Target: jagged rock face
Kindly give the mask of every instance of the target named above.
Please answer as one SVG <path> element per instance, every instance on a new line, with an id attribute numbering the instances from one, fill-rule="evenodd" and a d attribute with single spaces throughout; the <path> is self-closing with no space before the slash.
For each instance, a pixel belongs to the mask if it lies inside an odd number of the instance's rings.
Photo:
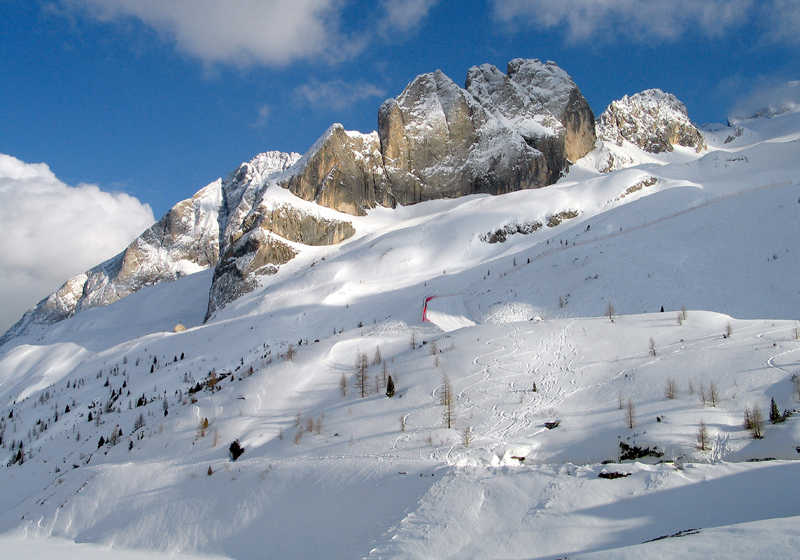
<path id="1" fill-rule="evenodd" d="M 360 164 L 353 155 L 358 150 L 369 151 L 369 137 L 365 135 L 353 135 L 346 133 L 340 125 L 335 125 L 299 163 L 300 155 L 269 152 L 241 165 L 228 179 L 223 186 L 226 222 L 221 238 L 221 258 L 215 270 L 210 291 L 207 318 L 230 302 L 258 287 L 258 277 L 277 273 L 279 267 L 295 257 L 298 252 L 285 241 L 306 245 L 327 245 L 341 242 L 354 234 L 355 230 L 350 222 L 321 217 L 311 212 L 305 212 L 287 203 L 276 202 L 270 193 L 275 194 L 276 184 L 287 186 L 300 197 L 319 202 L 326 201 L 332 206 L 341 203 L 356 214 L 360 208 L 354 198 L 346 199 L 352 192 L 350 182 L 344 187 L 334 177 L 347 181 L 358 175 Z M 316 171 L 322 173 L 322 184 L 319 191 L 312 194 L 305 191 Z M 342 171 L 341 164 L 344 160 L 350 164 Z"/>
<path id="2" fill-rule="evenodd" d="M 394 201 L 390 194 L 383 170 L 379 141 L 376 133 L 362 134 L 343 130 L 342 124 L 333 124 L 289 173 L 290 177 L 281 184 L 299 197 L 339 211 L 355 215 L 363 215 L 366 209 L 374 207 L 376 203 L 386 206 L 393 206 Z"/>
<path id="3" fill-rule="evenodd" d="M 690 122 L 685 105 L 672 94 L 656 89 L 650 89 L 630 96 L 625 96 L 621 99 L 611 103 L 597 121 L 597 134 L 600 139 L 621 145 L 626 140 L 648 152 L 656 153 L 673 151 L 674 144 L 692 148 L 699 152 L 707 147 L 701 132 Z"/>
<path id="4" fill-rule="evenodd" d="M 458 196 L 475 192 L 470 171 L 466 165 L 471 149 L 479 139 L 478 130 L 487 120 L 487 114 L 473 98 L 440 71 L 416 77 L 397 99 L 387 100 L 380 108 L 378 118 L 381 149 L 394 196 L 401 204 L 410 204 L 424 200 L 449 196 Z"/>
<path id="5" fill-rule="evenodd" d="M 553 184 L 570 163 L 591 150 L 595 141 L 592 112 L 571 77 L 552 62 L 516 59 L 509 62 L 506 75 L 489 64 L 470 69 L 463 89 L 439 71 L 416 77 L 397 98 L 386 101 L 378 111 L 378 131 L 367 134 L 345 131 L 341 125 L 333 125 L 302 158 L 296 153 L 266 152 L 243 164 L 224 181 L 217 180 L 190 199 L 181 202 L 116 257 L 71 279 L 27 314 L 0 341 L 22 332 L 31 322 L 52 323 L 87 308 L 111 303 L 146 286 L 216 265 L 207 314 L 256 287 L 259 276 L 276 272 L 278 267 L 294 257 L 303 245 L 337 244 L 355 234 L 350 222 L 281 203 L 267 193 L 278 184 L 304 200 L 352 215 L 361 215 L 376 205 L 389 206 L 478 193 L 498 194 Z"/>
<path id="6" fill-rule="evenodd" d="M 571 162 L 580 158 L 595 146 L 594 117 L 586 101 L 569 75 L 552 62 L 516 59 L 509 62 L 507 75 L 488 64 L 470 69 L 464 90 L 440 71 L 417 76 L 397 98 L 387 100 L 378 111 L 378 133 L 363 134 L 345 131 L 341 125 L 333 125 L 287 174 L 280 184 L 301 198 L 347 213 L 359 215 L 376 205 L 411 204 L 426 200 L 480 193 L 499 194 L 527 188 L 536 188 L 554 183 Z"/>
<path id="7" fill-rule="evenodd" d="M 277 273 L 279 265 L 284 264 L 296 256 L 296 252 L 290 246 L 276 238 L 260 227 L 256 227 L 232 243 L 223 255 L 215 270 L 209 297 L 207 317 L 226 304 L 251 291 L 258 285 L 257 277 Z"/>
<path id="8" fill-rule="evenodd" d="M 580 158 L 594 146 L 594 118 L 590 108 L 571 78 L 553 63 L 516 59 L 509 62 L 507 75 L 488 64 L 470 68 L 466 81 L 466 89 L 462 89 L 440 71 L 418 76 L 398 98 L 387 100 L 379 110 L 379 132 L 386 171 L 394 195 L 398 201 L 407 204 L 434 198 L 453 197 L 480 192 L 494 194 L 544 186 L 555 182 L 571 160 Z"/>
<path id="9" fill-rule="evenodd" d="M 270 180 L 278 176 L 292 166 L 301 158 L 300 154 L 271 151 L 259 154 L 250 161 L 241 164 L 223 183 L 223 209 L 221 215 L 221 221 L 224 225 L 221 229 L 222 245 L 230 241 L 241 230 L 243 221 L 260 202 Z"/>
<path id="10" fill-rule="evenodd" d="M 350 222 L 342 221 L 313 216 L 288 205 L 277 205 L 263 213 L 260 218 L 255 213 L 253 216 L 255 220 L 259 220 L 261 228 L 275 233 L 288 240 L 306 245 L 316 246 L 336 244 L 349 238 L 354 234 L 355 230 Z"/>
<path id="11" fill-rule="evenodd" d="M 210 293 L 207 317 L 233 300 L 255 289 L 258 285 L 257 277 L 277 273 L 280 265 L 284 264 L 296 256 L 297 251 L 276 236 L 292 242 L 307 245 L 328 245 L 338 243 L 352 236 L 356 232 L 351 223 L 312 215 L 286 204 L 272 204 L 265 199 L 242 221 L 241 229 L 234 234 L 215 270 Z"/>

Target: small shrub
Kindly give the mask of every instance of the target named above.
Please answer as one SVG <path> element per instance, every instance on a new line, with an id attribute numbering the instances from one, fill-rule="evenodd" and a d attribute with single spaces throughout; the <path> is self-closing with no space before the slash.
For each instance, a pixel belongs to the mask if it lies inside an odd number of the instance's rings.
<path id="1" fill-rule="evenodd" d="M 711 382 L 709 386 L 709 395 L 710 403 L 712 407 L 716 407 L 719 401 L 719 392 L 716 383 Z"/>
<path id="2" fill-rule="evenodd" d="M 707 428 L 702 419 L 698 428 L 697 437 L 697 448 L 702 451 L 706 451 L 708 447 L 708 435 Z"/>
<path id="3" fill-rule="evenodd" d="M 754 407 L 750 412 L 750 429 L 753 439 L 763 439 L 763 417 L 760 408 Z"/>
<path id="4" fill-rule="evenodd" d="M 386 396 L 390 398 L 394 396 L 395 392 L 395 385 L 391 375 L 389 375 L 388 378 L 386 388 Z"/>
<path id="5" fill-rule="evenodd" d="M 634 445 L 629 445 L 621 441 L 619 443 L 620 452 L 619 461 L 621 462 L 625 460 L 634 460 L 645 457 L 652 457 L 659 458 L 663 457 L 663 453 L 657 446 L 649 447 L 641 447 Z"/>
<path id="6" fill-rule="evenodd" d="M 633 429 L 635 425 L 635 412 L 634 405 L 631 399 L 628 399 L 626 407 L 626 414 L 625 416 L 626 420 L 626 424 L 629 429 Z"/>
<path id="7" fill-rule="evenodd" d="M 611 472 L 603 471 L 598 474 L 599 478 L 612 480 L 615 479 L 623 478 L 631 476 L 631 473 L 615 472 Z"/>
<path id="8" fill-rule="evenodd" d="M 668 378 L 665 385 L 664 393 L 666 398 L 671 400 L 676 398 L 677 390 L 677 383 L 674 378 Z"/>
<path id="9" fill-rule="evenodd" d="M 462 433 L 462 442 L 464 446 L 465 447 L 469 447 L 472 440 L 472 430 L 470 426 L 466 426 L 468 427 L 465 427 Z"/>

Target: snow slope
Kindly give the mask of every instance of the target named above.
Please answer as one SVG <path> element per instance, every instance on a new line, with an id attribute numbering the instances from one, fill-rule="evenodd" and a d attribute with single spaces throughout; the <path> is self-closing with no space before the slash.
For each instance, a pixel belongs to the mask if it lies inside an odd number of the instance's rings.
<path id="1" fill-rule="evenodd" d="M 773 397 L 781 409 L 799 408 L 791 377 L 800 369 L 798 274 L 800 113 L 739 123 L 749 130 L 725 145 L 729 131 L 719 128 L 706 136 L 709 152 L 659 154 L 659 161 L 601 175 L 583 162 L 554 187 L 494 197 L 480 195 L 348 216 L 357 234 L 337 246 L 304 247 L 297 257 L 203 324 L 209 271 L 146 289 L 107 307 L 90 310 L 0 350 L 0 409 L 3 465 L 14 458 L 23 440 L 26 462 L 3 467 L 0 506 L 1 551 L 51 544 L 49 536 L 125 549 L 235 557 L 530 558 L 695 555 L 731 549 L 731 542 L 759 542 L 776 556 L 793 556 L 798 536 L 790 524 L 800 513 L 791 485 L 799 473 L 800 415 L 765 427 L 765 439 L 755 440 L 741 427 L 745 407 L 758 407 L 766 417 Z M 620 462 L 620 443 L 657 448 L 664 455 Z M 441 421 L 445 375 L 452 387 L 455 425 L 448 430 Z M 363 399 L 354 372 L 361 352 L 369 362 Z M 398 389 L 393 399 L 384 397 L 384 366 Z M 246 452 L 232 463 L 227 448 L 237 438 Z M 707 425 L 707 450 L 696 448 L 700 421 Z M 434 319 L 421 323 L 422 304 L 429 296 Z M 603 471 L 631 474 L 613 481 L 598 477 Z M 667 380 L 674 380 L 676 399 L 664 398 Z M 634 406 L 634 428 L 627 426 L 627 401 Z M 754 547 L 742 543 L 741 556 L 757 557 Z M 692 529 L 700 533 L 641 543 Z M 97 443 L 120 431 L 116 445 Z M 616 310 L 613 323 L 605 314 L 610 302 Z M 488 241 L 500 229 L 505 241 Z M 188 330 L 171 332 L 178 321 Z"/>

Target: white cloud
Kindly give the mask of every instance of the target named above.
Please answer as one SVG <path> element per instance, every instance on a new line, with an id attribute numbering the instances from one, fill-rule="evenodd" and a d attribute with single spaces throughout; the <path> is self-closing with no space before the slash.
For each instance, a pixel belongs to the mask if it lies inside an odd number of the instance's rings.
<path id="1" fill-rule="evenodd" d="M 66 6 L 83 9 L 90 16 L 100 21 L 110 21 L 128 18 L 135 18 L 172 40 L 180 51 L 208 63 L 224 63 L 238 66 L 261 65 L 284 65 L 294 60 L 320 56 L 333 57 L 346 57 L 359 47 L 356 43 L 346 41 L 339 32 L 341 0 L 83 0 L 62 0 Z M 326 51 L 334 43 L 338 47 L 334 55 Z"/>
<path id="2" fill-rule="evenodd" d="M 57 178 L 46 164 L 30 164 L 0 153 L 0 222 L 3 226 L 3 234 L 0 239 L 0 332 L 4 332 L 22 313 L 58 287 L 70 277 L 95 265 L 119 252 L 134 238 L 154 222 L 151 208 L 128 194 L 104 192 L 94 185 L 82 184 L 72 188 Z"/>
<path id="3" fill-rule="evenodd" d="M 340 80 L 335 80 L 324 82 L 314 80 L 295 89 L 295 95 L 302 101 L 314 107 L 341 110 L 361 100 L 376 97 L 381 97 L 385 96 L 385 90 L 374 85 L 364 82 L 351 83 Z"/>
<path id="4" fill-rule="evenodd" d="M 800 111 L 800 80 L 782 81 L 772 78 L 763 78 L 756 81 L 744 95 L 736 100 L 730 113 L 732 118 L 744 118 L 756 115 L 773 115 L 793 111 Z"/>
<path id="5" fill-rule="evenodd" d="M 642 41 L 655 42 L 675 40 L 687 32 L 701 32 L 709 36 L 718 36 L 746 22 L 757 3 L 753 0 L 672 0 L 668 2 L 660 2 L 649 0 L 561 0 L 557 2 L 550 0 L 492 0 L 494 17 L 501 22 L 514 26 L 537 26 L 550 27 L 565 26 L 568 40 L 575 41 L 604 39 L 613 40 L 620 37 Z M 797 0 L 772 0 L 780 2 L 797 3 Z"/>
<path id="6" fill-rule="evenodd" d="M 440 0 L 383 0 L 366 9 L 371 12 L 361 28 L 344 32 L 342 28 L 343 13 L 354 3 L 347 0 L 56 0 L 60 4 L 45 4 L 48 13 L 70 18 L 77 14 L 84 14 L 100 22 L 113 22 L 132 18 L 155 30 L 167 40 L 173 42 L 178 50 L 211 65 L 220 63 L 243 67 L 255 65 L 282 66 L 297 60 L 341 61 L 357 55 L 378 39 L 403 38 L 415 29 Z"/>
<path id="7" fill-rule="evenodd" d="M 427 16 L 431 8 L 437 4 L 440 0 L 407 0 L 403 1 L 391 0 L 382 0 L 381 4 L 384 14 L 379 26 L 382 33 L 387 34 L 391 32 L 407 33 L 417 27 Z"/>

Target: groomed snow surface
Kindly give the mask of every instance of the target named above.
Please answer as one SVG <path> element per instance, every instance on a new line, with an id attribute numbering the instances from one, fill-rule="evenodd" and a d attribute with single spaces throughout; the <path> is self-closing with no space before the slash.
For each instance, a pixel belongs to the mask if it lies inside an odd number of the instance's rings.
<path id="1" fill-rule="evenodd" d="M 534 191 L 433 202 L 351 218 L 357 235 L 338 246 L 307 248 L 255 291 L 231 303 L 202 325 L 210 276 L 206 272 L 143 290 L 108 307 L 94 309 L 0 349 L 0 415 L 4 423 L 2 464 L 17 455 L 11 444 L 23 440 L 26 463 L 0 468 L 0 552 L 4 558 L 30 551 L 40 557 L 211 555 L 238 558 L 791 558 L 800 550 L 800 506 L 795 488 L 800 477 L 800 413 L 774 425 L 767 421 L 772 397 L 782 410 L 800 408 L 792 377 L 799 370 L 800 258 L 799 114 L 788 115 L 738 124 L 748 130 L 726 145 L 727 128 L 708 135 L 709 152 L 666 154 L 662 160 L 599 176 L 588 159 L 557 185 Z M 742 428 L 745 407 L 758 408 L 765 419 L 763 440 Z M 488 244 L 485 233 L 537 222 L 542 227 Z M 621 444 L 650 448 L 658 454 L 620 462 Z M 452 428 L 443 425 L 445 387 L 451 387 Z M 361 353 L 368 358 L 363 398 L 356 370 Z M 233 463 L 227 448 L 237 438 L 246 452 Z M 384 395 L 384 368 L 398 389 L 391 400 Z M 706 450 L 696 444 L 701 421 L 706 427 Z M 428 322 L 421 322 L 422 304 L 430 296 Z M 122 430 L 115 445 L 97 443 Z M 189 329 L 172 333 L 177 322 Z"/>

